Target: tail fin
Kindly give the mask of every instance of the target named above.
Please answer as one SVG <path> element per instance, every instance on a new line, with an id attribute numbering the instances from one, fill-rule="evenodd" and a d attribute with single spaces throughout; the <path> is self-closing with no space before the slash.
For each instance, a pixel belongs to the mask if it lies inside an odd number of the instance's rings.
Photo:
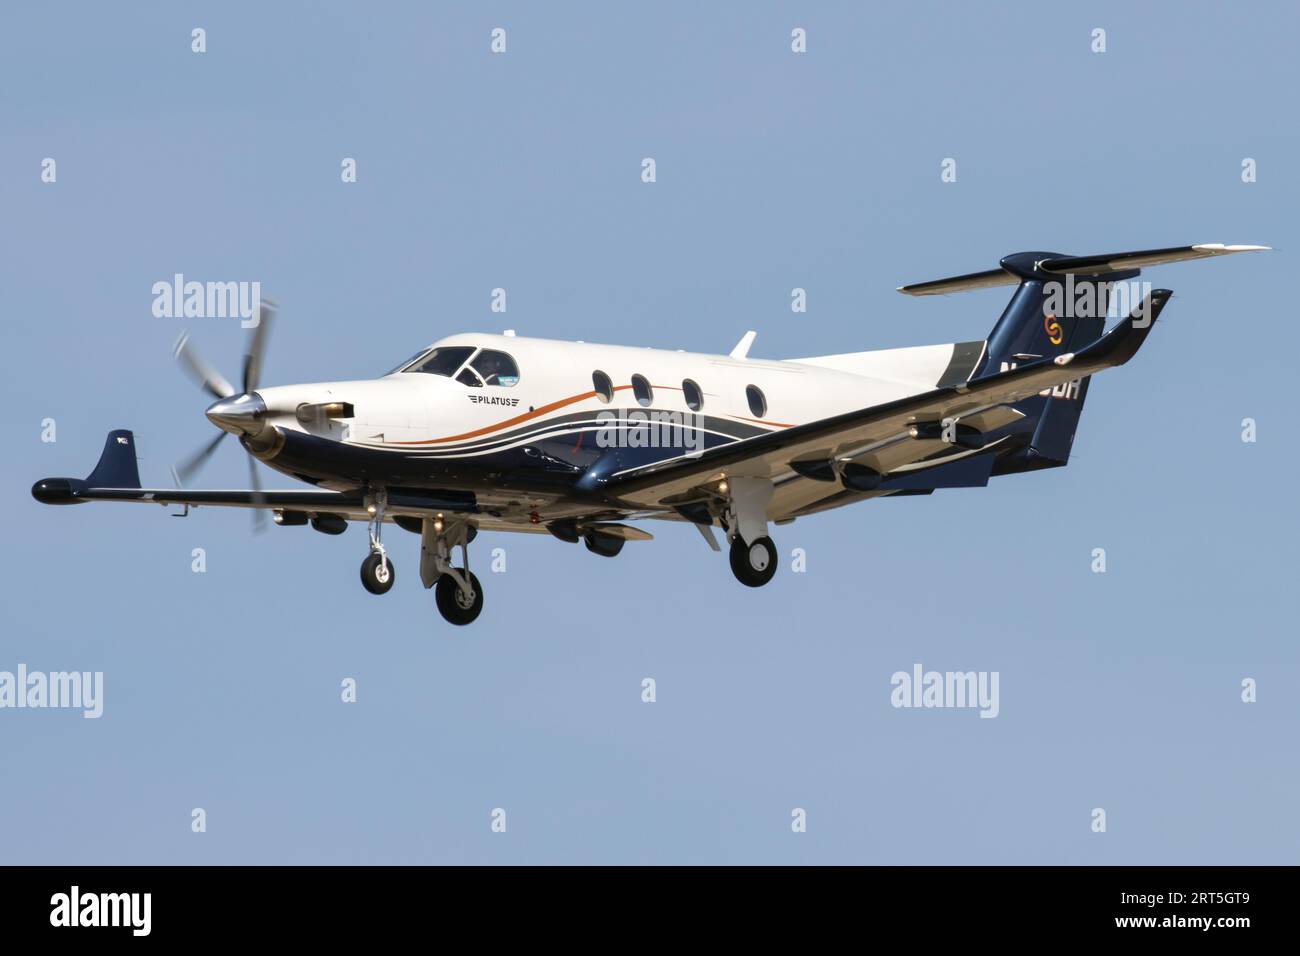
<path id="1" fill-rule="evenodd" d="M 1023 422 L 1026 429 L 1032 428 L 1032 434 L 1020 451 L 1001 460 L 995 468 L 996 473 L 1009 473 L 1063 466 L 1068 463 L 1072 445 L 1090 385 L 1090 377 L 1084 377 L 1016 404 L 1015 408 L 1025 415 Z M 1168 290 L 1154 290 L 1130 309 L 1127 317 L 1148 325 L 1156 320 L 1171 294 Z M 1092 330 L 1091 324 L 1076 320 L 1072 336 L 1066 336 L 1067 351 L 1075 351 L 1097 339 L 1102 332 Z M 1097 318 L 1098 330 L 1105 320 Z"/>
<path id="2" fill-rule="evenodd" d="M 1121 306 L 1129 299 L 1130 287 L 1114 285 L 1139 276 L 1141 267 L 1249 251 L 1266 250 L 1264 246 L 1205 244 L 1077 257 L 1045 252 L 1022 252 L 1002 258 L 998 269 L 900 287 L 899 291 L 911 295 L 931 295 L 1017 283 L 1014 294 L 984 344 L 983 354 L 971 367 L 969 381 L 1029 363 L 1079 351 L 1102 336 L 1111 299 L 1119 292 Z M 1025 415 L 1014 428 L 1026 438 L 1019 453 L 1002 457 L 994 473 L 1066 465 L 1089 384 L 1087 377 L 1015 405 Z M 1139 302 L 1128 302 L 1127 313 L 1150 323 L 1168 299 L 1167 291 L 1149 293 Z"/>
<path id="3" fill-rule="evenodd" d="M 94 469 L 85 480 L 86 486 L 94 488 L 141 488 L 135 451 L 133 432 L 128 430 L 118 429 L 110 432 L 100 458 Z"/>

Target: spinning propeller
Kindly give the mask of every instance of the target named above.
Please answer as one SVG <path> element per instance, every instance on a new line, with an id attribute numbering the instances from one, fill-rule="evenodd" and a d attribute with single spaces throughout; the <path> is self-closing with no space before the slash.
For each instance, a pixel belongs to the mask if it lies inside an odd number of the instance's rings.
<path id="1" fill-rule="evenodd" d="M 251 437 L 261 431 L 261 419 L 267 410 L 265 404 L 255 391 L 259 383 L 263 358 L 270 327 L 277 310 L 273 303 L 264 301 L 261 305 L 258 324 L 253 328 L 243 361 L 242 390 L 238 392 L 219 372 L 202 358 L 190 345 L 188 333 L 182 335 L 176 343 L 174 356 L 191 377 L 206 391 L 217 399 L 205 412 L 210 421 L 222 429 L 220 434 L 173 467 L 173 477 L 178 487 L 182 486 L 204 466 L 228 433 Z M 253 510 L 254 529 L 259 531 L 264 525 L 265 518 L 261 483 L 254 458 L 250 453 L 248 462 L 251 486 L 257 506 Z"/>

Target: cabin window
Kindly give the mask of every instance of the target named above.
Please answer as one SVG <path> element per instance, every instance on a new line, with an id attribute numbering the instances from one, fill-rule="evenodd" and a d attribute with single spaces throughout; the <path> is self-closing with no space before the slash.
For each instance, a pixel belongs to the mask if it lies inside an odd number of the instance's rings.
<path id="1" fill-rule="evenodd" d="M 692 411 L 697 412 L 701 410 L 704 404 L 703 395 L 697 383 L 690 379 L 685 379 L 682 384 L 682 388 L 685 401 L 688 407 Z"/>
<path id="2" fill-rule="evenodd" d="M 757 386 L 749 385 L 746 389 L 746 395 L 749 407 L 755 418 L 763 418 L 767 410 L 767 405 L 765 397 L 763 393 Z"/>
<path id="3" fill-rule="evenodd" d="M 512 357 L 503 352 L 485 349 L 478 353 L 470 364 L 482 380 L 483 384 L 504 387 L 513 387 L 519 382 L 518 368 Z"/>
<path id="4" fill-rule="evenodd" d="M 602 403 L 608 403 L 612 400 L 614 393 L 612 381 L 608 375 L 602 371 L 597 370 L 592 373 L 593 387 L 596 395 Z"/>
<path id="5" fill-rule="evenodd" d="M 434 349 L 417 357 L 415 361 L 405 367 L 404 372 L 421 372 L 449 377 L 453 375 L 475 350 L 470 347 L 443 347 Z"/>
<path id="6" fill-rule="evenodd" d="M 632 385 L 634 394 L 638 403 L 643 406 L 650 406 L 653 401 L 653 391 L 651 385 L 644 376 L 637 374 L 632 377 Z"/>

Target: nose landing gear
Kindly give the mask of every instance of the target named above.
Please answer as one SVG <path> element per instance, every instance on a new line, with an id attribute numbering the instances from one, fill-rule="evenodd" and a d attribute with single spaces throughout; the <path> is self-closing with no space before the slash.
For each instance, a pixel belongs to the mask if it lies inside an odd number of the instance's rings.
<path id="1" fill-rule="evenodd" d="M 361 581 L 366 590 L 377 595 L 386 593 L 393 585 L 395 578 L 395 570 L 391 562 L 382 552 L 371 552 L 363 562 L 360 569 Z"/>
<path id="2" fill-rule="evenodd" d="M 363 586 L 371 593 L 377 595 L 386 593 L 393 585 L 395 578 L 395 570 L 392 563 L 388 558 L 381 540 L 382 530 L 387 501 L 387 493 L 383 488 L 368 496 L 366 503 L 367 510 L 370 515 L 369 528 L 370 553 L 361 565 L 360 575 Z"/>

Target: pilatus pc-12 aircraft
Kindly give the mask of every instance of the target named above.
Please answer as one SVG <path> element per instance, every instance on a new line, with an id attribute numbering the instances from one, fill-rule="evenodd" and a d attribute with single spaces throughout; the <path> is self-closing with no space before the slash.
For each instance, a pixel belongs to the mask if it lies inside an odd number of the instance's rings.
<path id="1" fill-rule="evenodd" d="M 991 477 L 1066 465 L 1092 374 L 1127 362 L 1137 352 L 1172 293 L 1152 290 L 1105 334 L 1106 296 L 1147 266 L 1267 248 L 1209 244 L 1081 257 L 1034 251 L 1009 255 L 995 269 L 900 288 L 907 295 L 931 295 L 1002 285 L 1018 286 L 986 340 L 782 360 L 750 359 L 751 330 L 727 356 L 482 334 L 459 334 L 437 341 L 384 376 L 369 380 L 263 387 L 260 373 L 273 309 L 265 306 L 243 362 L 242 388 L 237 390 L 181 340 L 176 355 L 216 400 L 205 414 L 223 433 L 175 471 L 180 486 L 230 433 L 252 457 L 314 488 L 263 491 L 250 458 L 250 490 L 141 488 L 132 431 L 112 431 L 96 468 L 85 479 L 51 478 L 36 482 L 32 495 L 45 504 L 121 501 L 270 510 L 276 522 L 339 535 L 351 520 L 369 523 L 369 553 L 361 567 L 362 584 L 375 595 L 391 589 L 396 575 L 380 535 L 386 521 L 421 537 L 420 579 L 449 623 L 468 624 L 481 613 L 484 591 L 467 558 L 479 531 L 537 532 L 612 558 L 629 542 L 653 537 L 631 523 L 654 518 L 690 522 L 716 552 L 715 526 L 725 532 L 734 576 L 754 588 L 773 579 L 778 557 L 768 527 L 859 501 L 986 485 Z"/>

